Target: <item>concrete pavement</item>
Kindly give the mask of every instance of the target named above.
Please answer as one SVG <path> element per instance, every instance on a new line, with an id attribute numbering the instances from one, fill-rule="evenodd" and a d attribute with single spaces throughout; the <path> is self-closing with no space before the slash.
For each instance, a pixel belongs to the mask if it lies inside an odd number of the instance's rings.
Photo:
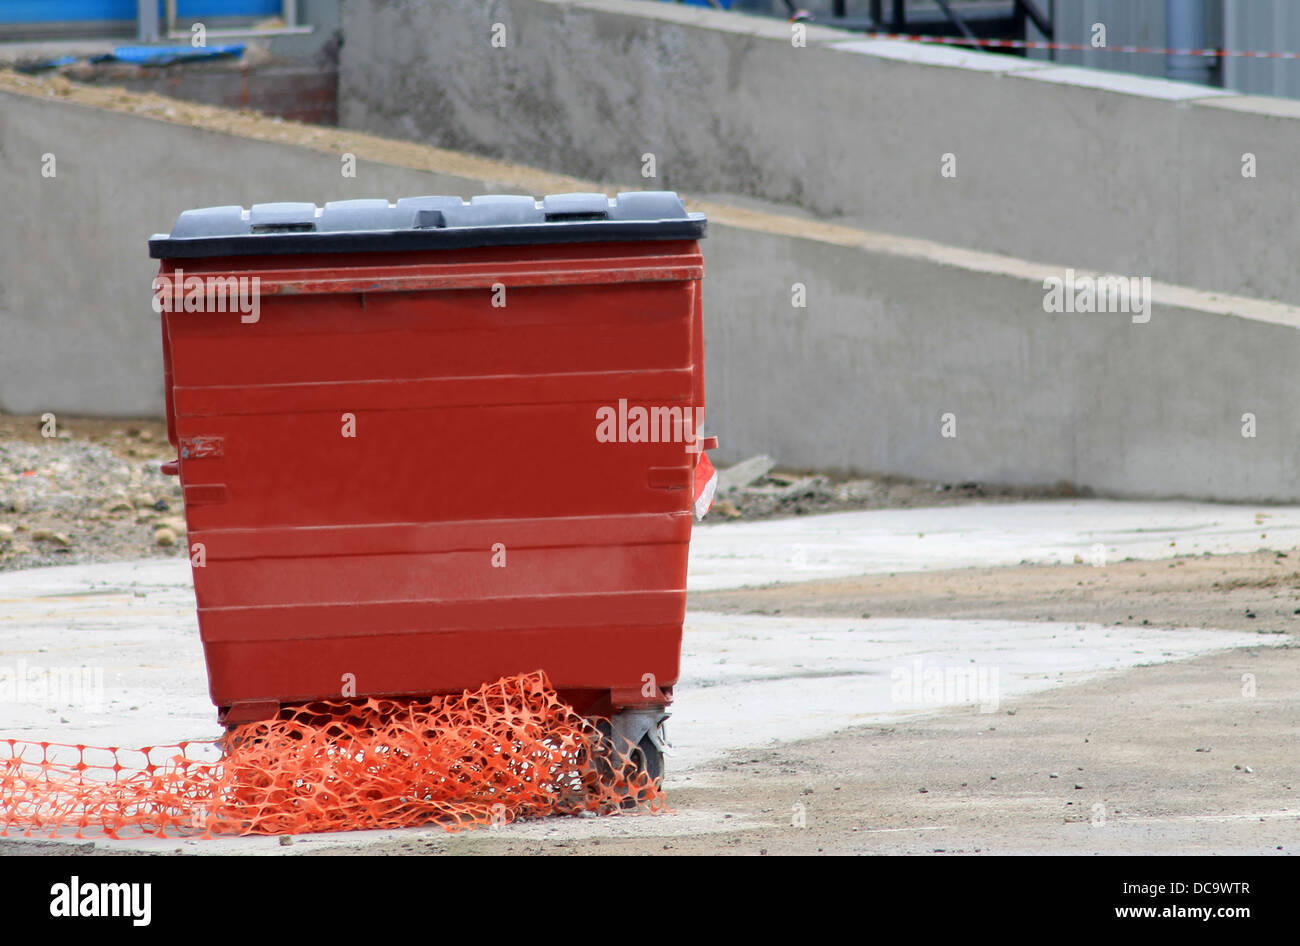
<path id="1" fill-rule="evenodd" d="M 1024 696 L 1143 666 L 1173 662 L 1235 647 L 1286 644 L 1291 638 L 1204 629 L 1105 626 L 1085 623 L 985 620 L 807 618 L 690 612 L 685 627 L 682 677 L 670 726 L 669 789 L 706 787 L 710 765 L 734 750 L 826 737 L 854 726 L 913 719 L 960 707 L 974 713 L 1002 713 Z M 0 574 L 0 666 L 10 682 L 27 677 L 27 698 L 0 702 L 0 737 L 90 745 L 144 746 L 215 737 L 219 732 L 206 684 L 187 560 L 179 558 L 50 568 Z M 1100 545 L 1108 556 L 1161 557 L 1183 552 L 1292 547 L 1300 537 L 1300 510 L 1182 504 L 1059 502 L 852 513 L 699 528 L 692 551 L 691 587 L 720 588 L 802 578 L 1035 561 L 1070 561 Z M 644 823 L 620 822 L 619 833 L 671 835 L 736 829 L 742 821 L 698 810 Z M 586 837 L 598 829 L 585 821 L 513 828 L 530 837 Z M 89 688 L 72 694 L 55 686 L 49 699 L 30 688 L 38 677 L 80 671 Z M 264 842 L 239 839 L 197 846 L 200 851 L 271 849 Z M 127 841 L 133 850 L 171 850 L 180 841 Z M 376 831 L 377 844 L 407 835 Z M 335 846 L 339 839 L 317 839 L 309 843 Z M 346 843 L 367 843 L 355 834 Z"/>

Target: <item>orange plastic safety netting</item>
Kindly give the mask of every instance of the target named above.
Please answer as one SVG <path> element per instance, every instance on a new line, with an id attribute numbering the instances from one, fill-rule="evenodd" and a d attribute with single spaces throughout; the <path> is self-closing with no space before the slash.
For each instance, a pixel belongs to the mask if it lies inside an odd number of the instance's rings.
<path id="1" fill-rule="evenodd" d="M 592 722 L 562 702 L 541 672 L 509 677 L 459 696 L 410 701 L 317 702 L 282 712 L 280 720 L 238 726 L 220 740 L 129 750 L 0 739 L 0 834 L 42 832 L 77 836 L 281 834 L 434 825 L 453 830 L 558 814 L 607 813 L 638 806 L 663 807 L 662 790 Z"/>

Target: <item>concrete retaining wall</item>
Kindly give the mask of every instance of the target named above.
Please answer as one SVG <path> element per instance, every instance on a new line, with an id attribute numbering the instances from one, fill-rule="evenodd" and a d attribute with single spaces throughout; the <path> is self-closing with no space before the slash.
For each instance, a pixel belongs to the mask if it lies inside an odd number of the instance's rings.
<path id="1" fill-rule="evenodd" d="M 159 121 L 147 117 L 0 91 L 0 262 L 0 409 L 23 413 L 48 410 L 109 415 L 158 416 L 162 409 L 158 316 L 150 308 L 150 284 L 158 265 L 148 257 L 147 239 L 155 232 L 168 232 L 178 213 L 192 207 L 284 200 L 322 201 L 357 196 L 469 190 L 463 182 L 405 169 L 363 165 L 356 179 L 342 178 L 339 156 L 316 150 L 291 147 Z M 56 177 L 42 178 L 42 155 L 54 154 Z"/>
<path id="2" fill-rule="evenodd" d="M 707 293 L 711 422 L 723 439 L 727 459 L 761 451 L 816 467 L 844 466 L 950 481 L 969 479 L 1029 485 L 1062 481 L 1120 495 L 1212 497 L 1223 499 L 1300 499 L 1300 419 L 1295 408 L 1300 381 L 1292 366 L 1300 355 L 1300 309 L 1156 284 L 1150 322 L 1134 323 L 1130 314 L 1049 314 L 1043 311 L 1044 280 L 1060 271 L 957 250 L 881 238 L 864 241 L 833 232 L 818 238 L 777 235 L 718 225 L 709 241 Z M 792 308 L 790 286 L 806 282 L 808 308 Z M 1254 414 L 1256 437 L 1242 437 L 1243 414 Z"/>
<path id="3" fill-rule="evenodd" d="M 1294 196 L 1300 183 L 1300 103 L 1251 98 L 1203 87 L 981 53 L 880 41 L 852 41 L 851 34 L 811 27 L 805 48 L 792 47 L 790 25 L 781 21 L 638 0 L 344 0 L 339 119 L 344 126 L 507 158 L 586 177 L 638 180 L 646 152 L 656 155 L 656 184 L 685 191 L 747 195 L 797 206 L 864 227 L 1058 264 L 1149 276 L 1178 284 L 1300 303 L 1300 267 L 1294 265 Z M 944 154 L 955 155 L 957 177 L 940 176 Z M 1246 152 L 1256 155 L 1257 177 L 1242 178 Z M 504 27 L 505 48 L 491 45 L 496 23 Z"/>
<path id="4" fill-rule="evenodd" d="M 1062 270 L 935 243 L 810 221 L 768 209 L 704 202 L 713 224 L 705 249 L 710 428 L 722 437 L 722 462 L 765 451 L 788 463 L 937 478 L 1035 484 L 1061 481 L 1120 494 L 1298 501 L 1300 452 L 1299 309 L 1158 284 L 1151 321 L 1136 325 L 1128 315 L 1049 315 L 1043 311 L 1043 280 Z M 605 186 L 479 159 L 331 130 L 312 130 L 190 106 L 169 117 L 178 107 L 113 92 L 116 112 L 44 94 L 38 83 L 10 80 L 0 93 L 0 410 L 157 415 L 162 403 L 157 317 L 148 306 L 153 273 L 144 241 L 189 206 L 427 193 L 548 192 Z M 358 155 L 357 179 L 340 176 L 341 150 Z M 41 178 L 41 157 L 57 154 L 57 178 Z M 1241 437 L 1243 413 L 1256 414 L 1257 437 Z M 807 308 L 792 306 L 792 283 L 807 286 Z M 942 437 L 942 415 L 954 414 L 956 437 Z M 103 89 L 67 96 L 94 99 Z"/>

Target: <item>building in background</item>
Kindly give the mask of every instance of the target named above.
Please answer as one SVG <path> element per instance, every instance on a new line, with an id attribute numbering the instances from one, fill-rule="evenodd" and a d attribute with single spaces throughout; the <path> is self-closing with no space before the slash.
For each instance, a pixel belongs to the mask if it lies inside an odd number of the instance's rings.
<path id="1" fill-rule="evenodd" d="M 1193 46 L 1239 51 L 1300 52 L 1300 4 L 1292 0 L 1052 0 L 1052 20 L 1057 42 L 1089 42 L 1093 23 L 1106 23 L 1108 45 L 1145 45 L 1183 47 L 1183 39 Z M 1243 93 L 1300 98 L 1300 60 L 1225 56 L 1207 59 L 1203 78 L 1169 75 L 1179 66 L 1163 55 L 1098 52 L 1055 51 L 1030 55 L 1101 69 L 1205 82 Z"/>
<path id="2" fill-rule="evenodd" d="M 943 0 L 757 0 L 686 0 L 697 5 L 782 17 L 794 10 L 807 11 L 815 22 L 854 30 L 1045 41 L 1067 44 L 1091 44 L 1095 25 L 1105 25 L 1107 50 L 1031 50 L 1027 56 L 1105 70 L 1203 83 L 1245 93 L 1300 98 L 1300 61 L 1236 56 L 1169 56 L 1159 53 L 1113 52 L 1113 47 L 1130 46 L 1300 53 L 1300 0 Z"/>
<path id="3" fill-rule="evenodd" d="M 58 69 L 80 82 L 111 85 L 226 107 L 249 108 L 276 116 L 320 124 L 336 124 L 340 0 L 3 0 L 0 4 L 0 66 L 9 63 L 31 72 Z M 145 62 L 138 50 L 121 48 L 145 44 L 190 49 L 195 23 L 202 23 L 207 46 L 231 50 L 228 56 L 198 61 L 180 54 L 163 64 Z"/>
<path id="4" fill-rule="evenodd" d="M 175 26 L 201 19 L 215 29 L 237 29 L 271 17 L 279 17 L 285 24 L 296 24 L 297 0 L 152 0 L 152 8 L 149 0 L 6 0 L 0 7 L 0 39 L 27 39 L 111 37 L 163 38 L 163 33 L 158 28 L 170 19 Z"/>

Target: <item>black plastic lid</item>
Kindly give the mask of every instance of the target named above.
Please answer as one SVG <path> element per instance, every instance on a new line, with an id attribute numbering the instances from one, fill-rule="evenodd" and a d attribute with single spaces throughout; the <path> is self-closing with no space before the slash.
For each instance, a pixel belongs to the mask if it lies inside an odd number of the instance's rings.
<path id="1" fill-rule="evenodd" d="M 557 194 L 539 200 L 526 196 L 500 195 L 476 196 L 466 203 L 458 197 L 434 196 L 404 198 L 391 205 L 386 199 L 337 201 L 320 208 L 310 203 L 255 204 L 249 211 L 236 205 L 189 210 L 179 216 L 171 234 L 155 234 L 150 240 L 150 256 L 161 259 L 198 258 L 245 255 L 412 251 L 494 246 L 588 242 L 694 240 L 705 237 L 707 221 L 702 213 L 687 213 L 681 199 L 672 191 L 621 192 L 614 200 L 601 193 Z"/>

